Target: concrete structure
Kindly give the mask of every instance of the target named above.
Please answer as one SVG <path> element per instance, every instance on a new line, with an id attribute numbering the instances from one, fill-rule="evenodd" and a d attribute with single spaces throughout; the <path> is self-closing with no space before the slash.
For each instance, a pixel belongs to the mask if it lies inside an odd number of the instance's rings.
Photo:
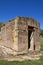
<path id="1" fill-rule="evenodd" d="M 19 54 L 24 53 L 28 53 L 28 51 L 35 51 L 33 50 L 38 51 L 40 50 L 40 26 L 39 21 L 38 23 L 35 19 L 26 17 L 18 17 L 16 18 L 12 20 L 11 20 L 2 26 L 1 31 L 1 35 L 2 43 L 0 45 L 4 46 L 4 47 L 12 49 L 14 53 L 15 55 L 15 53 L 17 54 L 21 53 Z"/>

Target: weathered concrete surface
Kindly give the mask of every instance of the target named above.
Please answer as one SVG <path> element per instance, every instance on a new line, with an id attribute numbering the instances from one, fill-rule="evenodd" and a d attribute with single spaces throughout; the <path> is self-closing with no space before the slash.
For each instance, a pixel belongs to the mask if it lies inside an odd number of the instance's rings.
<path id="1" fill-rule="evenodd" d="M 2 51 L 6 55 L 6 54 L 13 54 L 13 55 L 18 55 L 18 54 L 25 54 L 25 53 L 28 53 L 29 50 L 31 52 L 31 51 L 40 51 L 40 25 L 39 22 L 36 21 L 35 19 L 29 18 L 28 17 L 18 17 L 12 20 L 11 20 L 2 26 L 1 30 L 0 41 L 2 42 L 0 43 L 1 46 L 0 48 L 2 49 Z M 29 44 L 30 44 L 30 47 L 29 47 Z M 30 34 L 30 32 L 32 33 Z M 28 42 L 28 41 L 30 41 Z M 30 36 L 30 37 L 29 36 Z M 29 37 L 29 38 L 28 37 Z M 0 50 L 1 51 L 1 50 Z"/>
<path id="2" fill-rule="evenodd" d="M 13 55 L 14 53 L 14 51 L 5 47 L 1 46 L 0 47 L 1 51 L 0 56 L 0 60 L 4 60 L 11 61 L 18 61 L 31 60 L 39 60 L 40 59 L 40 55 L 41 55 L 38 51 L 38 53 L 34 51 L 34 52 L 29 53 L 21 55 Z"/>
<path id="3" fill-rule="evenodd" d="M 0 56 L 3 55 L 1 56 L 6 56 L 10 54 L 13 55 L 15 54 L 13 53 L 15 53 L 13 49 L 5 47 L 0 45 Z"/>

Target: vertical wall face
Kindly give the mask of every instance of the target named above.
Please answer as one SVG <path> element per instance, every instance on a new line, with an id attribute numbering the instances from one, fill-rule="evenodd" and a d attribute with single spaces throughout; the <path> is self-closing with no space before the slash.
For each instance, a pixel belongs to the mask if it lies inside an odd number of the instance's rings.
<path id="1" fill-rule="evenodd" d="M 11 48 L 13 47 L 13 24 L 8 22 L 6 25 L 1 28 L 2 38 L 3 43 L 1 44 L 4 46 Z"/>
<path id="2" fill-rule="evenodd" d="M 18 45 L 19 51 L 27 51 L 28 49 L 28 30 L 27 32 L 28 27 L 27 24 L 26 19 L 22 18 L 20 18 L 18 22 L 18 30 L 19 28 L 18 37 Z"/>
<path id="3" fill-rule="evenodd" d="M 28 21 L 28 25 L 32 26 L 33 28 L 34 26 L 34 32 L 33 36 L 34 40 L 33 38 L 34 42 L 33 44 L 34 46 L 33 45 L 34 49 L 33 50 L 40 50 L 40 25 L 37 21 L 33 19 L 34 20 L 30 19 L 30 21 L 28 18 L 29 23 Z M 32 47 L 30 48 L 32 49 Z"/>
<path id="4" fill-rule="evenodd" d="M 13 31 L 13 38 L 14 42 L 13 45 L 13 49 L 16 51 L 18 51 L 18 19 L 19 18 L 15 19 L 15 23 Z"/>
<path id="5" fill-rule="evenodd" d="M 18 51 L 18 19 L 14 19 L 16 20 L 13 20 L 9 22 L 6 24 L 4 24 L 6 25 L 1 28 L 2 38 L 3 43 L 1 44 L 4 46 L 14 49 L 14 51 Z"/>
<path id="6" fill-rule="evenodd" d="M 19 51 L 30 50 L 40 50 L 40 38 L 39 40 L 40 36 L 39 38 L 40 32 L 40 25 L 39 24 L 36 20 L 29 18 L 24 19 L 26 18 L 20 18 L 19 21 L 18 25 L 19 24 L 18 30 L 19 28 L 18 37 L 18 45 Z M 34 27 L 34 30 L 31 35 L 30 48 L 28 48 L 28 43 L 29 45 L 28 40 L 28 34 L 29 36 L 28 31 L 28 26 Z"/>
<path id="7" fill-rule="evenodd" d="M 35 29 L 35 33 L 34 31 L 35 37 L 34 36 L 35 39 L 35 50 L 37 51 L 38 50 L 39 52 L 40 48 L 40 27 L 36 28 Z"/>

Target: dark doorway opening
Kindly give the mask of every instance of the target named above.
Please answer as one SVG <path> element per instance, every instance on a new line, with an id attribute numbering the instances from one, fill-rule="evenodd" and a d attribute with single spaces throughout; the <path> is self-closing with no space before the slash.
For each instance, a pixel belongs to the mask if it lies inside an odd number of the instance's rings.
<path id="1" fill-rule="evenodd" d="M 35 49 L 35 43 L 34 45 L 34 51 Z"/>
<path id="2" fill-rule="evenodd" d="M 33 28 L 35 27 L 28 26 L 28 50 L 30 47 L 30 43 L 31 39 L 30 38 L 33 31 Z"/>

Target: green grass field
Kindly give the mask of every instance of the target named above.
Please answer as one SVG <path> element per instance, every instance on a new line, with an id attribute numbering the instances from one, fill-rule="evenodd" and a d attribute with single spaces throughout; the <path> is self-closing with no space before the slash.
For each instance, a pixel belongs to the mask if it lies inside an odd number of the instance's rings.
<path id="1" fill-rule="evenodd" d="M 29 61 L 24 61 L 20 62 L 16 61 L 6 61 L 0 60 L 0 65 L 43 65 L 43 55 L 42 57 L 41 55 L 40 60 L 33 61 L 27 60 Z M 43 38 L 40 39 L 41 45 L 41 49 L 43 52 Z"/>

